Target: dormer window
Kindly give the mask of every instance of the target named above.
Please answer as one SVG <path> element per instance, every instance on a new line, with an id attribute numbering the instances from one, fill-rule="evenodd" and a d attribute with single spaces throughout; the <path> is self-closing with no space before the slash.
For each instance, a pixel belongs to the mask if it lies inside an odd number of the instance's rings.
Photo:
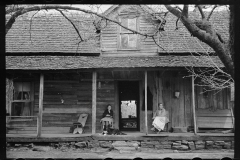
<path id="1" fill-rule="evenodd" d="M 138 35 L 133 33 L 133 32 L 126 29 L 122 27 L 120 27 L 119 42 L 119 49 L 124 50 L 124 49 L 129 50 L 134 50 L 138 49 Z M 137 18 L 120 18 L 120 21 L 123 26 L 127 26 L 126 27 L 135 31 L 138 31 L 137 22 Z"/>

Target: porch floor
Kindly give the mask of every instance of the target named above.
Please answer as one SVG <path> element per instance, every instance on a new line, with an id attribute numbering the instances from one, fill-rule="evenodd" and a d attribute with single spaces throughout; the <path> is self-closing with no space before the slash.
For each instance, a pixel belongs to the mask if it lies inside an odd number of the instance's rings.
<path id="1" fill-rule="evenodd" d="M 70 134 L 72 133 L 66 134 L 42 134 L 40 138 L 39 136 L 38 138 L 36 134 L 6 134 L 6 138 L 7 142 L 58 142 L 71 141 L 102 140 L 128 140 L 132 141 L 137 140 L 143 141 L 148 140 L 162 140 L 160 141 L 169 140 L 193 140 L 191 141 L 202 140 L 233 141 L 234 139 L 234 133 L 229 133 L 225 134 L 221 133 L 197 133 L 196 135 L 193 133 L 169 133 L 165 132 L 158 134 L 150 134 L 146 135 L 146 133 L 134 132 L 123 132 L 127 134 L 125 135 L 101 135 L 100 133 L 92 134 Z"/>

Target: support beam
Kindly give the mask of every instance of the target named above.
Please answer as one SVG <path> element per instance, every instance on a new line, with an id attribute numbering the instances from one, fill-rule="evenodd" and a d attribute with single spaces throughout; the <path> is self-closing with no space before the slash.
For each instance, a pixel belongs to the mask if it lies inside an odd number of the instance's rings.
<path id="1" fill-rule="evenodd" d="M 145 125 L 146 135 L 148 135 L 148 129 L 147 116 L 147 72 L 145 69 Z"/>
<path id="2" fill-rule="evenodd" d="M 114 125 L 116 129 L 119 129 L 119 98 L 118 87 L 118 83 L 116 80 L 114 83 L 114 93 L 115 97 L 114 104 L 115 102 L 114 111 L 114 124 L 116 125 Z"/>
<path id="3" fill-rule="evenodd" d="M 92 134 L 95 134 L 96 132 L 96 88 L 97 86 L 96 87 L 97 82 L 96 84 L 97 78 L 97 74 L 95 70 L 92 75 Z"/>
<path id="4" fill-rule="evenodd" d="M 197 132 L 196 120 L 195 109 L 195 93 L 194 80 L 194 76 L 192 76 L 192 108 L 193 114 L 194 128 L 194 134 L 198 133 Z"/>
<path id="5" fill-rule="evenodd" d="M 42 119 L 43 103 L 43 99 L 44 83 L 44 76 L 41 72 L 40 77 L 40 81 L 39 96 L 39 112 L 37 122 L 37 137 L 41 137 L 42 123 Z"/>

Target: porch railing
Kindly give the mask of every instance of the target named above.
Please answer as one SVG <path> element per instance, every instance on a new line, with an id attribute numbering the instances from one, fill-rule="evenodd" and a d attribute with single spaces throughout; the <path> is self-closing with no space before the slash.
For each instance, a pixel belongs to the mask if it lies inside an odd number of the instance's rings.
<path id="1" fill-rule="evenodd" d="M 20 125 L 19 124 L 19 128 L 18 126 L 13 126 L 13 127 L 8 123 L 12 122 L 27 121 L 33 121 L 36 117 L 37 122 L 36 120 L 36 134 L 37 132 L 38 123 L 39 117 L 37 116 L 6 116 L 6 123 L 7 133 L 5 134 L 8 134 L 8 130 L 11 131 L 9 130 L 13 130 L 17 132 L 18 133 L 20 131 L 25 131 L 24 127 Z M 18 119 L 12 119 L 14 118 L 20 118 Z M 26 125 L 25 127 L 27 127 Z M 23 119 L 24 118 L 26 119 Z"/>

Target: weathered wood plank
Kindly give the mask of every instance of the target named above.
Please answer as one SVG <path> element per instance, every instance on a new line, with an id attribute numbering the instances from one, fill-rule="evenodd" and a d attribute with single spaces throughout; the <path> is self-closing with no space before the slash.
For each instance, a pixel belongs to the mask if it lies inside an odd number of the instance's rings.
<path id="1" fill-rule="evenodd" d="M 116 80 L 114 83 L 114 89 L 115 87 L 114 93 L 115 97 L 114 104 L 115 104 L 114 109 L 114 127 L 117 129 L 119 129 L 119 95 L 118 91 L 119 93 L 118 83 Z M 99 102 L 98 104 L 100 104 Z"/>
<path id="2" fill-rule="evenodd" d="M 205 122 L 199 121 L 196 123 L 198 124 L 198 128 L 233 128 L 233 126 L 232 122 L 224 122 L 226 123 L 220 122 L 209 122 L 203 121 Z"/>
<path id="3" fill-rule="evenodd" d="M 147 111 L 147 71 L 143 72 L 145 73 L 145 82 L 144 80 L 145 84 L 145 130 L 147 136 L 148 134 L 148 128 L 147 115 L 148 114 Z"/>
<path id="4" fill-rule="evenodd" d="M 37 137 L 40 137 L 41 136 L 42 120 L 43 104 L 43 93 L 44 89 L 43 91 L 44 85 L 44 76 L 41 72 L 40 77 L 40 81 L 39 96 L 39 112 L 37 124 Z"/>
<path id="5" fill-rule="evenodd" d="M 92 74 L 92 134 L 95 134 L 96 132 L 96 104 L 97 98 L 96 89 L 97 85 L 96 87 L 97 83 L 96 85 L 97 74 L 95 70 Z"/>
<path id="6" fill-rule="evenodd" d="M 135 140 L 144 141 L 170 141 L 168 140 L 175 141 L 185 140 L 194 141 L 200 140 L 207 141 L 231 141 L 235 140 L 233 135 L 227 136 L 228 135 L 222 136 L 222 134 L 214 135 L 203 135 L 199 136 L 199 135 L 194 136 L 190 135 L 187 134 L 186 136 L 178 135 L 180 136 L 173 135 L 175 136 L 170 136 L 159 134 L 150 135 L 146 136 L 142 136 L 122 135 L 117 135 L 119 136 L 112 135 L 102 136 L 98 135 L 94 135 L 92 136 L 88 134 L 84 134 L 78 135 L 67 134 L 64 136 L 61 134 L 57 134 L 53 136 L 55 137 L 46 137 L 38 138 L 34 136 L 29 137 L 19 136 L 7 136 L 6 141 L 9 142 L 32 142 L 30 143 L 37 142 L 62 142 L 81 141 L 102 140 L 102 141 L 107 140 L 107 141 L 111 140 L 116 141 L 118 140 L 123 141 L 127 140 L 130 141 L 137 141 Z"/>
<path id="7" fill-rule="evenodd" d="M 178 79 L 177 77 L 179 84 L 178 88 L 179 86 L 180 95 L 178 99 L 179 99 L 179 126 L 182 127 L 186 127 L 186 113 L 184 101 L 185 92 L 184 87 L 184 82 L 182 77 L 178 76 Z"/>
<path id="8" fill-rule="evenodd" d="M 209 123 L 207 122 L 212 123 L 216 123 L 214 122 L 218 123 L 217 122 L 221 123 L 219 122 L 226 123 L 232 123 L 232 117 L 198 117 L 197 120 L 198 122 L 202 122 Z M 211 126 L 214 127 L 216 126 Z M 210 127 L 210 124 L 209 125 Z"/>
<path id="9" fill-rule="evenodd" d="M 200 117 L 204 116 L 205 117 L 210 117 L 214 116 L 221 117 L 226 117 L 231 116 L 231 113 L 229 109 L 222 110 L 218 110 L 220 109 L 214 111 L 214 112 L 207 109 L 198 109 L 196 113 L 197 116 Z"/>
<path id="10" fill-rule="evenodd" d="M 59 109 L 63 108 L 67 109 L 68 108 L 91 108 L 91 103 L 87 104 L 83 104 L 81 105 L 73 104 L 69 105 L 63 104 L 54 104 L 46 105 L 42 106 L 45 108 L 43 109 L 48 109 L 46 108 L 51 109 L 57 108 L 55 109 L 59 108 Z"/>
<path id="11" fill-rule="evenodd" d="M 82 108 L 78 107 L 80 108 L 45 108 L 43 112 L 44 114 L 47 113 L 88 113 L 90 114 L 92 110 L 91 108 Z"/>
<path id="12" fill-rule="evenodd" d="M 197 131 L 196 119 L 195 108 L 195 93 L 194 80 L 194 76 L 192 76 L 192 108 L 193 114 L 194 128 L 194 132 L 196 135 Z"/>

